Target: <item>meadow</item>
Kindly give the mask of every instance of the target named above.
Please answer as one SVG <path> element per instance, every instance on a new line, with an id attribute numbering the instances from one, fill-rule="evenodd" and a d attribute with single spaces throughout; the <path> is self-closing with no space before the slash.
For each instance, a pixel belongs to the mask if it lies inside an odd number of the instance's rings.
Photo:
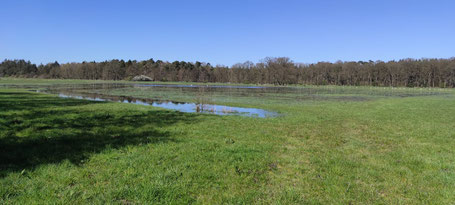
<path id="1" fill-rule="evenodd" d="M 59 97 L 55 94 L 37 93 L 32 90 L 66 87 L 77 90 L 82 86 L 106 83 L 132 83 L 119 81 L 57 80 L 1 78 L 0 84 L 0 204 L 221 204 L 453 204 L 455 200 L 455 97 L 453 89 L 318 86 L 273 87 L 261 89 L 211 89 L 210 86 L 227 84 L 209 84 L 208 88 L 179 88 L 137 86 L 108 89 L 96 87 L 82 92 L 190 102 L 197 101 L 197 93 L 202 93 L 211 103 L 232 106 L 259 108 L 279 113 L 278 117 L 262 118 L 239 116 L 223 116 L 199 113 L 184 113 L 155 107 L 115 102 L 101 102 Z"/>

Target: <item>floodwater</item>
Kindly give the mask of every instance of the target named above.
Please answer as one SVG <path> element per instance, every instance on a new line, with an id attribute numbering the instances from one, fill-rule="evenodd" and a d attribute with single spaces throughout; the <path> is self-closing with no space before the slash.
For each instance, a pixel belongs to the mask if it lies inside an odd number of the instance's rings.
<path id="1" fill-rule="evenodd" d="M 242 103 L 250 100 L 256 100 L 252 105 L 253 107 L 259 103 L 265 103 L 269 100 L 278 100 L 283 103 L 291 102 L 296 103 L 309 100 L 316 101 L 363 101 L 386 97 L 411 97 L 416 96 L 439 95 L 443 93 L 429 89 L 382 88 L 372 88 L 364 87 L 360 88 L 352 87 L 277 87 L 253 86 L 209 85 L 180 85 L 170 84 L 120 83 L 96 83 L 94 84 L 71 84 L 37 85 L 0 85 L 0 87 L 25 88 L 42 92 L 53 94 L 66 98 L 73 98 L 98 101 L 108 101 L 146 105 L 176 110 L 183 112 L 190 112 L 209 113 L 219 115 L 239 115 L 253 117 L 274 117 L 279 115 L 278 113 L 261 109 L 254 108 L 236 107 L 226 106 L 217 104 L 223 102 L 235 102 L 239 99 L 243 99 Z"/>
<path id="2" fill-rule="evenodd" d="M 95 84 L 91 85 L 75 85 L 55 86 L 51 86 L 41 90 L 36 90 L 36 92 L 55 94 L 63 98 L 71 98 L 98 101 L 105 101 L 127 103 L 151 106 L 191 113 L 204 113 L 220 115 L 236 115 L 262 118 L 271 117 L 275 117 L 279 115 L 278 113 L 256 108 L 246 108 L 212 104 L 201 102 L 197 103 L 189 102 L 181 102 L 157 99 L 139 98 L 128 96 L 121 96 L 102 94 L 94 92 L 88 92 L 86 91 L 108 90 L 143 86 L 144 85 L 118 84 Z M 166 87 L 170 88 L 177 87 L 174 85 L 167 86 L 165 85 L 155 86 L 158 87 Z M 154 92 L 151 89 L 150 92 Z"/>
<path id="3" fill-rule="evenodd" d="M 274 117 L 279 114 L 261 109 L 251 108 L 233 107 L 229 106 L 210 104 L 204 104 L 184 102 L 166 101 L 146 99 L 142 99 L 130 97 L 120 96 L 113 96 L 93 94 L 67 94 L 59 93 L 58 96 L 64 98 L 71 98 L 88 100 L 97 101 L 109 101 L 116 102 L 129 103 L 141 105 L 148 105 L 168 109 L 177 110 L 181 112 L 187 112 L 192 113 L 196 112 L 201 113 L 206 113 L 220 115 L 240 115 L 244 116 L 265 118 L 266 117 Z"/>

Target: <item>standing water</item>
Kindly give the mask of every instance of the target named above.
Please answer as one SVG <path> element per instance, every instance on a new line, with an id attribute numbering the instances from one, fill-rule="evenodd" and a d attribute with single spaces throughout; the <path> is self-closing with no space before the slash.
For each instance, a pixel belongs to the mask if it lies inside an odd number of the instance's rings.
<path id="1" fill-rule="evenodd" d="M 255 108 L 248 108 L 236 107 L 212 104 L 200 103 L 181 102 L 161 100 L 155 100 L 143 98 L 137 98 L 126 96 L 120 96 L 106 95 L 94 93 L 86 93 L 72 92 L 69 90 L 56 90 L 48 89 L 50 90 L 42 91 L 38 90 L 37 92 L 41 92 L 45 93 L 56 94 L 60 97 L 65 98 L 71 98 L 88 100 L 97 101 L 107 101 L 114 102 L 129 103 L 141 105 L 146 105 L 168 109 L 176 110 L 181 112 L 196 113 L 206 113 L 220 115 L 238 115 L 243 116 L 264 118 L 269 117 L 275 117 L 279 115 L 277 113 Z"/>

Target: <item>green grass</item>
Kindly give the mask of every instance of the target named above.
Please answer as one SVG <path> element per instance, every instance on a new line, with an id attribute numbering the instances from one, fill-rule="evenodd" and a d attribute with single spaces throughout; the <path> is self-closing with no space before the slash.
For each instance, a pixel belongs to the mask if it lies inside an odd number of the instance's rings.
<path id="1" fill-rule="evenodd" d="M 296 204 L 453 204 L 455 200 L 455 112 L 453 90 L 439 90 L 442 95 L 414 96 L 410 97 L 386 96 L 376 88 L 371 94 L 370 88 L 343 88 L 333 87 L 333 89 L 353 89 L 357 92 L 322 93 L 330 97 L 353 95 L 367 98 L 367 100 L 337 100 L 305 99 L 299 93 L 271 94 L 264 96 L 233 96 L 225 103 L 240 106 L 264 108 L 281 112 L 281 117 L 264 119 L 235 116 L 222 116 L 182 113 L 146 106 L 58 98 L 52 95 L 34 93 L 21 89 L 1 88 L 0 96 L 0 204 L 102 204 L 106 203 L 123 204 L 145 204 L 149 203 L 168 204 L 218 204 L 222 203 L 237 204 Z M 215 100 L 223 101 L 223 95 L 215 92 Z M 39 80 L 21 82 L 33 84 L 47 83 Z M 407 89 L 405 93 L 419 93 L 418 89 Z M 176 92 L 168 98 L 178 98 Z M 142 93 L 129 93 L 136 96 Z"/>

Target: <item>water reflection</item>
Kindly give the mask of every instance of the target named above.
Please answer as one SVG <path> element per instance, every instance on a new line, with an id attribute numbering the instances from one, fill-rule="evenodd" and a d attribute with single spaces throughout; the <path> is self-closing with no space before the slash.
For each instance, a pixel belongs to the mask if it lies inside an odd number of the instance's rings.
<path id="1" fill-rule="evenodd" d="M 128 96 L 118 96 L 106 95 L 94 93 L 72 93 L 65 90 L 65 92 L 61 91 L 51 90 L 45 91 L 36 91 L 40 92 L 58 94 L 59 97 L 66 98 L 71 98 L 87 100 L 98 101 L 108 101 L 115 102 L 128 103 L 142 105 L 146 105 L 168 109 L 177 110 L 181 112 L 198 113 L 207 113 L 219 115 L 237 115 L 262 118 L 279 116 L 277 113 L 255 108 L 249 108 L 235 107 L 220 105 L 211 104 L 195 103 L 180 102 L 159 100 L 148 99 L 142 98 L 136 98 Z"/>
<path id="2" fill-rule="evenodd" d="M 364 101 L 377 99 L 385 97 L 406 97 L 440 95 L 447 95 L 446 91 L 439 89 L 407 88 L 356 87 L 331 86 L 293 87 L 242 86 L 226 85 L 192 85 L 152 84 L 126 83 L 60 84 L 41 85 L 39 84 L 0 84 L 0 88 L 4 87 L 9 88 L 25 88 L 34 90 L 43 89 L 48 93 L 61 94 L 61 97 L 71 97 L 90 100 L 103 101 L 111 101 L 149 105 L 159 107 L 178 110 L 184 112 L 195 112 L 210 113 L 222 115 L 239 115 L 265 117 L 270 116 L 276 116 L 276 113 L 266 111 L 260 109 L 232 107 L 215 105 L 220 102 L 225 103 L 234 102 L 238 99 L 245 101 L 252 99 L 256 105 L 262 102 L 268 102 L 271 100 L 281 103 L 298 103 L 308 101 Z M 163 99 L 172 99 L 180 101 L 193 102 L 197 103 L 187 103 L 167 101 L 163 101 Z M 139 98 L 121 96 L 125 95 L 135 96 Z"/>
<path id="3" fill-rule="evenodd" d="M 18 85 L 10 84 L 2 85 L 0 82 L 0 87 L 15 88 L 21 88 L 38 89 L 42 88 L 64 90 L 74 92 L 79 92 L 83 91 L 89 92 L 106 93 L 106 91 L 119 90 L 126 92 L 130 92 L 143 91 L 149 93 L 155 93 L 180 92 L 191 95 L 196 96 L 203 90 L 206 96 L 211 96 L 246 97 L 253 97 L 262 98 L 267 97 L 282 100 L 331 100 L 338 101 L 342 100 L 352 101 L 367 100 L 372 97 L 408 97 L 421 96 L 440 95 L 444 94 L 440 89 L 408 88 L 392 88 L 370 87 L 336 86 L 304 87 L 277 87 L 255 86 L 213 85 L 185 85 L 161 84 L 117 83 L 70 84 L 38 85 Z"/>

